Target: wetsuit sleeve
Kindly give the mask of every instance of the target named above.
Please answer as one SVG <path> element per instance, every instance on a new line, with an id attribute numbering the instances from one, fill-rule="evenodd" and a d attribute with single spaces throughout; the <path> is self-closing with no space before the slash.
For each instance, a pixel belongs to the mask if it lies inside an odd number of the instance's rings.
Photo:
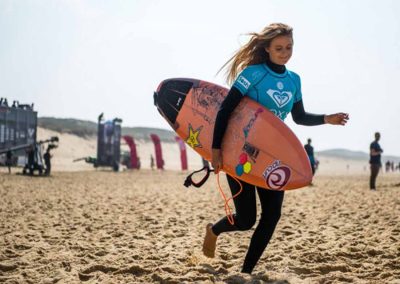
<path id="1" fill-rule="evenodd" d="M 235 87 L 232 87 L 228 93 L 228 94 L 222 103 L 218 112 L 216 119 L 214 129 L 213 136 L 212 149 L 220 149 L 221 147 L 223 137 L 225 133 L 230 115 L 240 102 L 243 97 L 242 93 Z"/>
<path id="2" fill-rule="evenodd" d="M 266 71 L 264 69 L 260 69 L 259 65 L 253 65 L 251 66 L 247 66 L 239 75 L 235 81 L 232 86 L 239 90 L 242 95 L 246 95 L 250 88 L 258 82 L 264 76 Z"/>
<path id="3" fill-rule="evenodd" d="M 302 99 L 293 104 L 293 107 L 291 111 L 292 117 L 295 123 L 301 125 L 312 126 L 324 124 L 324 115 L 313 114 L 305 112 Z"/>

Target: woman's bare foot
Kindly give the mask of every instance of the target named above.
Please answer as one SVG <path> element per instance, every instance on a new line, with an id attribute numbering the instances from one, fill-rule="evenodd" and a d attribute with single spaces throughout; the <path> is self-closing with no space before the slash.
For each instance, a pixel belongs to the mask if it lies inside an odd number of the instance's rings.
<path id="1" fill-rule="evenodd" d="M 209 223 L 206 227 L 206 233 L 203 245 L 203 254 L 208 257 L 213 258 L 215 257 L 216 244 L 217 238 L 218 236 L 213 233 L 212 228 L 213 224 Z"/>

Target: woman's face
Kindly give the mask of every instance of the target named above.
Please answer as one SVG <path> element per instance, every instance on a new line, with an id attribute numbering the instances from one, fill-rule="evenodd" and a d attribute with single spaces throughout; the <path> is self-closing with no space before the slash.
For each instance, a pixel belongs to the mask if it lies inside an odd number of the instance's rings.
<path id="1" fill-rule="evenodd" d="M 266 52 L 269 53 L 270 59 L 273 63 L 280 65 L 284 65 L 288 62 L 292 55 L 293 45 L 293 40 L 291 36 L 278 36 L 272 40 L 270 46 L 265 48 Z"/>

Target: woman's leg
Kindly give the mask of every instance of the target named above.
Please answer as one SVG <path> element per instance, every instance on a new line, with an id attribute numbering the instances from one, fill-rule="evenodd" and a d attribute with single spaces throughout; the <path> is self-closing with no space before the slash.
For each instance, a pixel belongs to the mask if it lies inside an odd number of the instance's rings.
<path id="1" fill-rule="evenodd" d="M 276 226 L 280 218 L 281 214 L 281 209 L 284 197 L 284 191 L 278 191 L 268 190 L 261 188 L 257 188 L 258 193 L 262 209 L 261 217 L 259 223 L 256 228 L 252 237 L 248 251 L 243 265 L 242 272 L 247 273 L 251 273 L 261 256 L 268 244 L 272 236 Z"/>
<path id="2" fill-rule="evenodd" d="M 256 220 L 256 203 L 255 188 L 254 186 L 243 181 L 238 181 L 242 184 L 243 188 L 242 192 L 235 198 L 233 199 L 235 206 L 235 214 L 233 214 L 234 224 L 231 224 L 226 216 L 219 221 L 213 225 L 212 230 L 217 236 L 223 232 L 227 232 L 240 230 L 241 231 L 248 230 L 255 224 Z M 232 195 L 233 196 L 240 191 L 240 184 L 234 179 L 231 176 L 227 175 L 227 178 Z"/>
<path id="3" fill-rule="evenodd" d="M 215 256 L 216 243 L 218 235 L 225 232 L 250 229 L 255 223 L 256 219 L 256 208 L 255 187 L 247 183 L 241 181 L 243 189 L 242 191 L 234 200 L 236 212 L 233 216 L 234 224 L 231 224 L 226 216 L 224 217 L 214 225 L 210 224 L 206 225 L 206 235 L 203 244 L 203 253 L 210 258 Z M 228 175 L 227 176 L 228 181 L 232 195 L 233 196 L 240 191 L 240 184 L 234 179 Z"/>

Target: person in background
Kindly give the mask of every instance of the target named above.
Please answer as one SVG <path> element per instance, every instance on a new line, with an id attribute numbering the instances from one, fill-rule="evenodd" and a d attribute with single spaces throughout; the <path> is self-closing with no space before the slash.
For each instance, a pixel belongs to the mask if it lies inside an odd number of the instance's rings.
<path id="1" fill-rule="evenodd" d="M 30 147 L 26 149 L 27 153 L 27 158 L 28 156 L 27 163 L 25 166 L 24 171 L 25 174 L 25 171 L 29 171 L 29 174 L 32 175 L 33 175 L 35 166 L 35 147 L 36 146 L 32 145 Z"/>
<path id="2" fill-rule="evenodd" d="M 298 124 L 311 126 L 324 124 L 345 125 L 349 117 L 347 113 L 338 113 L 327 115 L 306 113 L 303 105 L 300 78 L 297 74 L 286 69 L 285 65 L 291 58 L 293 47 L 292 28 L 286 24 L 274 23 L 264 28 L 260 33 L 251 33 L 251 38 L 228 62 L 229 66 L 227 79 L 228 83 L 233 83 L 231 88 L 221 105 L 216 118 L 213 135 L 212 150 L 212 165 L 216 174 L 223 168 L 222 143 L 230 115 L 245 96 L 258 102 L 283 121 L 290 112 L 294 121 Z M 203 253 L 209 257 L 214 257 L 217 239 L 221 234 L 229 232 L 250 230 L 257 221 L 256 191 L 259 197 L 262 210 L 260 220 L 253 234 L 244 261 L 241 272 L 251 274 L 258 261 L 262 255 L 270 240 L 281 215 L 284 191 L 277 191 L 258 187 L 242 181 L 237 181 L 231 176 L 227 175 L 228 182 L 233 197 L 243 188 L 243 190 L 234 200 L 236 212 L 233 216 L 233 225 L 226 216 L 214 224 L 210 223 L 206 225 L 206 233 L 203 245 Z M 259 135 L 269 135 L 266 133 L 259 133 Z"/>
<path id="3" fill-rule="evenodd" d="M 316 169 L 316 161 L 314 155 L 314 149 L 311 145 L 312 140 L 309 138 L 308 137 L 307 143 L 304 147 L 310 161 L 312 172 L 314 176 Z"/>
<path id="4" fill-rule="evenodd" d="M 6 159 L 5 163 L 8 168 L 8 173 L 11 174 L 11 170 L 12 162 L 13 155 L 11 150 L 8 150 L 6 153 Z"/>
<path id="5" fill-rule="evenodd" d="M 388 172 L 390 171 L 391 162 L 389 161 L 388 160 L 385 164 L 385 171 Z"/>
<path id="6" fill-rule="evenodd" d="M 153 155 L 150 155 L 150 166 L 152 170 L 154 170 L 155 162 L 154 164 L 154 159 Z"/>
<path id="7" fill-rule="evenodd" d="M 44 158 L 45 166 L 45 175 L 48 176 L 50 175 L 51 171 L 51 161 L 52 155 L 50 153 L 50 145 L 49 145 L 43 157 Z"/>
<path id="8" fill-rule="evenodd" d="M 371 172 L 370 177 L 370 190 L 376 190 L 376 179 L 378 175 L 380 169 L 382 165 L 381 162 L 381 155 L 383 152 L 383 150 L 378 142 L 380 139 L 380 133 L 376 131 L 375 135 L 375 139 L 370 145 L 370 160 L 369 160 Z"/>

